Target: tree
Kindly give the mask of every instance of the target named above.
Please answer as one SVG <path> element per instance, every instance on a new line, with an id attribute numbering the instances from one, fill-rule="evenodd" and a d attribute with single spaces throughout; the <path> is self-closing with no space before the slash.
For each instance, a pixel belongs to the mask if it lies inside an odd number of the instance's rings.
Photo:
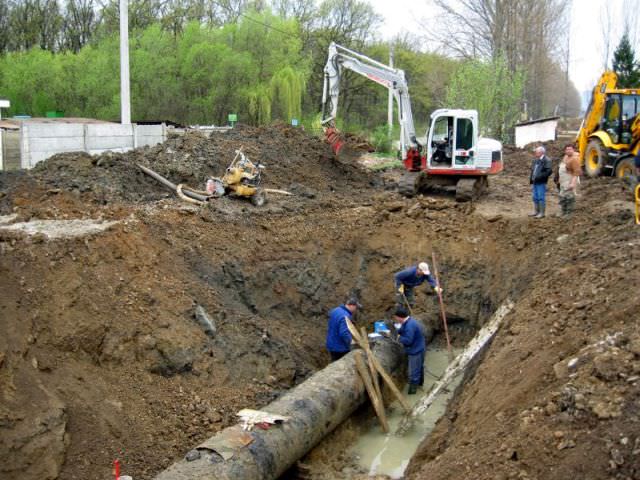
<path id="1" fill-rule="evenodd" d="M 59 45 L 60 35 L 63 21 L 57 0 L 23 0 L 14 4 L 10 12 L 10 22 L 12 50 L 28 50 L 35 46 L 52 51 L 56 51 Z"/>
<path id="2" fill-rule="evenodd" d="M 480 126 L 483 133 L 507 141 L 509 132 L 517 119 L 520 111 L 520 102 L 524 81 L 524 76 L 520 71 L 511 72 L 504 57 L 496 57 L 492 61 L 472 60 L 466 61 L 453 76 L 447 89 L 446 102 L 449 108 L 474 109 L 478 111 Z"/>
<path id="3" fill-rule="evenodd" d="M 613 57 L 613 69 L 618 76 L 618 82 L 617 84 L 619 88 L 634 88 L 640 86 L 640 65 L 636 62 L 635 53 L 630 43 L 628 33 L 625 32 L 614 52 Z"/>
<path id="4" fill-rule="evenodd" d="M 493 59 L 499 57 L 504 57 L 511 72 L 522 71 L 527 73 L 526 82 L 523 88 L 523 97 L 529 108 L 529 112 L 535 117 L 551 114 L 545 107 L 547 103 L 545 99 L 548 94 L 545 90 L 546 78 L 555 70 L 549 63 L 558 60 L 559 50 L 565 43 L 563 39 L 568 33 L 568 0 L 460 0 L 456 2 L 445 0 L 433 0 L 443 13 L 434 27 L 435 39 L 441 43 L 443 47 L 463 58 Z"/>
<path id="5" fill-rule="evenodd" d="M 88 43 L 94 33 L 97 22 L 95 5 L 93 0 L 68 0 L 66 5 L 63 30 L 64 32 L 64 47 L 76 53 L 80 51 L 83 46 Z"/>
<path id="6" fill-rule="evenodd" d="M 10 11 L 9 4 L 8 0 L 0 0 L 0 55 L 8 51 L 10 47 L 10 40 L 11 36 L 10 27 Z"/>

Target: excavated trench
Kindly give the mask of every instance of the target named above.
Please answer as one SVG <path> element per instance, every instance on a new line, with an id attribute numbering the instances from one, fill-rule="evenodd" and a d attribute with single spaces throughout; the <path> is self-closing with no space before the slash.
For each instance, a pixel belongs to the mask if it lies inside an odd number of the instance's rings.
<path id="1" fill-rule="evenodd" d="M 292 251 L 279 252 L 274 248 L 260 262 L 242 261 L 210 262 L 203 256 L 187 252 L 184 257 L 194 276 L 221 294 L 222 311 L 235 311 L 236 315 L 284 321 L 291 340 L 298 328 L 306 329 L 315 346 L 311 350 L 292 351 L 290 342 L 279 339 L 274 325 L 264 328 L 262 347 L 238 356 L 242 346 L 226 340 L 220 344 L 230 358 L 253 366 L 249 371 L 252 379 L 276 375 L 281 384 L 293 386 L 305 379 L 310 379 L 292 392 L 283 390 L 275 394 L 275 403 L 264 406 L 265 410 L 281 414 L 298 415 L 294 411 L 300 396 L 319 393 L 304 386 L 318 375 L 333 378 L 341 372 L 311 374 L 326 364 L 326 354 L 323 348 L 328 298 L 336 305 L 348 294 L 357 294 L 366 306 L 355 320 L 371 332 L 373 322 L 390 318 L 393 307 L 392 275 L 394 271 L 421 260 L 430 260 L 432 251 L 437 252 L 439 273 L 446 292 L 445 298 L 452 342 L 458 349 L 465 344 L 509 295 L 512 299 L 527 286 L 531 273 L 530 263 L 505 252 L 500 232 L 485 221 L 480 229 L 476 222 L 457 231 L 453 240 L 450 232 L 426 238 L 416 225 L 403 219 L 404 233 L 397 236 L 389 233 L 398 226 L 384 223 L 332 244 L 331 250 L 326 248 L 327 237 L 311 238 Z M 352 415 L 349 406 L 345 411 L 346 418 L 333 433 L 337 417 L 326 418 L 322 413 L 311 413 L 303 433 L 291 432 L 291 438 L 277 439 L 272 446 L 262 433 L 255 434 L 257 446 L 244 451 L 252 453 L 228 460 L 230 471 L 212 470 L 205 463 L 214 461 L 198 456 L 198 462 L 181 461 L 159 476 L 163 479 L 196 478 L 209 470 L 211 475 L 231 475 L 235 478 L 276 478 L 284 471 L 282 478 L 325 478 L 329 471 L 336 478 L 379 471 L 362 460 L 362 451 L 377 447 L 377 427 L 372 425 L 372 410 L 365 404 Z M 426 294 L 427 288 L 419 292 L 414 316 L 421 320 L 434 337 L 428 362 L 442 356 L 443 338 L 437 297 Z M 408 461 L 407 449 L 415 449 L 432 425 L 411 435 L 397 448 L 403 451 L 398 463 L 403 466 L 400 470 L 392 465 L 384 473 L 402 472 Z M 318 430 L 330 435 L 314 447 L 316 439 L 300 451 L 285 446 L 318 437 Z M 354 448 L 344 448 L 357 442 L 355 438 L 371 436 L 375 437 Z M 403 368 L 394 371 L 398 384 L 403 385 Z M 208 441 L 216 446 L 226 434 L 222 432 Z M 437 408 L 439 416 L 447 405 L 444 400 Z M 343 394 L 349 397 L 351 387 L 346 382 Z M 391 406 L 392 417 L 397 417 L 397 406 Z M 264 455 L 271 459 L 264 465 Z"/>

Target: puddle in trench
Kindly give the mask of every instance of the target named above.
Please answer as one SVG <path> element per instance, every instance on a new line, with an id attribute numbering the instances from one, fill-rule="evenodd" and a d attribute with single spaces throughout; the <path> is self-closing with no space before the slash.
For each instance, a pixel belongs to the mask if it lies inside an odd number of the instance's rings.
<path id="1" fill-rule="evenodd" d="M 460 373 L 447 387 L 447 391 L 439 394 L 429 409 L 422 415 L 418 419 L 411 430 L 401 438 L 394 434 L 403 416 L 403 410 L 395 401 L 392 405 L 393 409 L 386 412 L 390 430 L 388 435 L 384 434 L 378 423 L 373 423 L 371 428 L 365 432 L 359 437 L 351 451 L 356 456 L 358 464 L 372 475 L 387 475 L 394 479 L 401 478 L 412 457 L 423 438 L 430 433 L 438 419 L 445 413 L 446 407 L 462 377 Z M 447 349 L 427 349 L 425 360 L 426 369 L 436 375 L 441 376 L 448 366 L 449 361 Z M 431 386 L 438 381 L 425 370 L 425 383 L 423 391 L 419 390 L 417 395 L 406 395 L 407 388 L 405 384 L 403 391 L 408 402 L 412 406 L 430 390 Z M 454 356 L 463 351 L 454 348 Z"/>

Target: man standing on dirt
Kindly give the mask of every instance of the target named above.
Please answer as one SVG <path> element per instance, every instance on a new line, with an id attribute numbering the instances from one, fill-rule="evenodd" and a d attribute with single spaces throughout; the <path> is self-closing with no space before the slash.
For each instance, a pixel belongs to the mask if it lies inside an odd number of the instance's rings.
<path id="1" fill-rule="evenodd" d="M 539 146 L 534 149 L 534 159 L 531 166 L 530 183 L 532 186 L 532 194 L 534 206 L 534 212 L 528 216 L 539 219 L 545 217 L 546 199 L 546 188 L 548 179 L 552 172 L 552 163 L 545 153 L 545 147 Z"/>
<path id="2" fill-rule="evenodd" d="M 414 288 L 427 281 L 434 291 L 441 293 L 442 289 L 436 282 L 435 278 L 431 275 L 428 264 L 424 261 L 415 266 L 409 267 L 395 274 L 394 276 L 396 292 L 396 304 L 404 306 L 407 302 L 410 306 L 414 305 L 415 300 L 414 295 Z"/>
<path id="3" fill-rule="evenodd" d="M 422 330 L 416 320 L 411 317 L 405 307 L 401 306 L 396 309 L 394 316 L 396 327 L 399 325 L 398 332 L 398 338 L 404 347 L 408 357 L 408 375 L 409 383 L 408 394 L 415 394 L 418 386 L 422 386 L 424 382 L 424 375 L 425 339 Z"/>
<path id="4" fill-rule="evenodd" d="M 346 303 L 335 308 L 329 312 L 329 316 L 328 329 L 326 341 L 326 347 L 330 354 L 332 362 L 338 360 L 349 353 L 352 340 L 351 334 L 347 326 L 346 319 L 352 320 L 352 316 L 356 312 L 358 308 L 362 308 L 356 297 L 350 297 Z"/>
<path id="5" fill-rule="evenodd" d="M 561 216 L 564 218 L 570 216 L 574 209 L 576 196 L 576 191 L 581 173 L 580 160 L 573 144 L 569 144 L 565 146 L 564 155 L 559 165 L 556 182 L 559 190 L 559 202 L 561 210 Z"/>

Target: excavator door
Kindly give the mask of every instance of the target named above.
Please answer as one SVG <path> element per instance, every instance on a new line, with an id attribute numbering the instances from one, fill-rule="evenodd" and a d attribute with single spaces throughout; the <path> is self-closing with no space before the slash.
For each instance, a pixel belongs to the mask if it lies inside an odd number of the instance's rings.
<path id="1" fill-rule="evenodd" d="M 474 111 L 452 110 L 438 110 L 432 114 L 432 125 L 427 137 L 427 166 L 431 169 L 476 169 L 477 157 L 476 153 L 477 147 L 477 115 Z"/>

